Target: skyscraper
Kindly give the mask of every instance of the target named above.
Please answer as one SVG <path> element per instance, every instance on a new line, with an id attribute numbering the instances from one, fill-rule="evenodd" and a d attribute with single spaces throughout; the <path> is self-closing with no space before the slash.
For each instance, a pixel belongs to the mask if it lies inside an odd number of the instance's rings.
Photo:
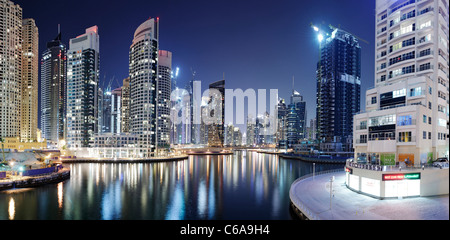
<path id="1" fill-rule="evenodd" d="M 39 38 L 38 27 L 37 27 L 34 19 L 28 18 L 22 21 L 22 84 L 21 123 L 21 142 L 28 142 L 37 141 L 38 111 L 38 89 L 39 85 L 38 81 L 39 65 L 39 53 L 38 49 L 39 43 Z"/>
<path id="2" fill-rule="evenodd" d="M 171 89 L 172 57 L 171 51 L 159 50 L 158 65 L 158 82 L 157 86 L 158 92 L 158 102 L 157 109 L 158 121 L 157 125 L 158 131 L 157 137 L 159 146 L 164 146 L 168 147 L 170 144 L 170 115 L 171 103 L 170 98 L 172 87 Z"/>
<path id="3" fill-rule="evenodd" d="M 99 105 L 101 109 L 100 110 L 101 114 L 99 115 L 98 128 L 98 132 L 101 133 L 111 133 L 112 125 L 111 127 L 112 106 L 112 92 L 111 87 L 110 85 L 100 91 L 103 94 L 99 94 Z"/>
<path id="4" fill-rule="evenodd" d="M 219 80 L 209 85 L 209 89 L 213 89 L 217 90 L 220 95 L 216 95 L 210 91 L 210 96 L 209 103 L 212 109 L 217 109 L 217 111 L 213 113 L 216 118 L 214 122 L 208 126 L 208 146 L 215 147 L 223 147 L 224 143 L 224 125 L 225 105 L 224 101 L 225 97 L 225 80 Z"/>
<path id="5" fill-rule="evenodd" d="M 66 54 L 66 46 L 61 41 L 61 36 L 60 32 L 55 39 L 47 43 L 47 49 L 42 53 L 41 68 L 41 130 L 44 137 L 50 145 L 57 146 L 61 140 L 65 140 L 66 136 L 66 102 L 67 98 L 66 93 L 66 65 L 67 61 Z"/>
<path id="6" fill-rule="evenodd" d="M 329 151 L 351 151 L 351 144 L 346 144 L 347 139 L 352 139 L 352 135 L 353 115 L 360 111 L 360 88 L 361 66 L 361 50 L 357 38 L 347 32 L 340 29 L 334 29 L 328 38 L 321 43 L 320 54 L 317 73 L 317 108 L 316 112 L 317 124 L 317 136 L 321 144 L 320 148 Z M 327 148 L 331 144 L 336 147 Z"/>
<path id="7" fill-rule="evenodd" d="M 291 103 L 288 105 L 286 121 L 287 121 L 287 143 L 288 147 L 293 147 L 294 144 L 299 144 L 301 140 L 305 139 L 306 127 L 306 103 L 303 99 L 299 92 L 293 90 L 291 97 Z"/>
<path id="8" fill-rule="evenodd" d="M 75 38 L 70 39 L 69 49 L 67 53 L 68 56 L 67 69 L 67 141 L 68 147 L 72 149 L 92 147 L 94 142 L 94 134 L 98 132 L 98 96 L 99 74 L 99 42 L 98 27 L 94 26 L 86 29 L 85 33 Z"/>
<path id="9" fill-rule="evenodd" d="M 285 103 L 285 99 L 279 99 L 277 107 L 278 116 L 277 119 L 278 123 L 277 124 L 276 139 L 276 143 L 278 148 L 285 148 L 287 143 L 287 123 L 288 109 Z"/>
<path id="10" fill-rule="evenodd" d="M 449 77 L 449 8 L 448 1 L 437 0 L 409 1 L 377 0 L 376 5 L 375 38 L 375 72 L 374 87 L 366 91 L 366 112 L 355 115 L 353 128 L 355 132 L 353 139 L 355 146 L 355 159 L 360 162 L 387 165 L 402 164 L 419 166 L 428 163 L 432 160 L 449 155 L 448 129 L 449 113 L 448 93 Z"/>
<path id="11" fill-rule="evenodd" d="M 0 43 L 0 54 L 1 52 L 0 62 L 0 137 L 20 137 L 21 132 L 22 92 L 22 11 L 21 7 L 8 0 L 0 0 L 1 9 L 0 16 Z"/>
<path id="12" fill-rule="evenodd" d="M 247 139 L 247 143 L 246 141 L 247 146 L 254 146 L 256 143 L 256 128 L 256 119 L 250 113 L 248 117 L 247 118 L 246 131 Z"/>
<path id="13" fill-rule="evenodd" d="M 130 47 L 129 54 L 130 99 L 130 129 L 132 133 L 138 137 L 139 157 L 149 157 L 155 152 L 156 140 L 156 133 L 157 117 L 156 112 L 157 108 L 157 98 L 158 64 L 157 59 L 158 57 L 159 19 L 150 18 L 139 26 L 134 33 L 134 38 Z"/>
<path id="14" fill-rule="evenodd" d="M 124 79 L 123 80 L 122 92 L 121 115 L 121 132 L 126 133 L 128 133 L 130 128 L 129 123 L 130 109 L 130 92 L 129 81 L 129 77 L 128 77 Z"/>
<path id="15" fill-rule="evenodd" d="M 122 88 L 120 87 L 111 91 L 111 113 L 110 124 L 111 128 L 110 132 L 113 133 L 117 134 L 121 133 L 121 111 L 122 105 L 121 107 L 122 99 Z"/>

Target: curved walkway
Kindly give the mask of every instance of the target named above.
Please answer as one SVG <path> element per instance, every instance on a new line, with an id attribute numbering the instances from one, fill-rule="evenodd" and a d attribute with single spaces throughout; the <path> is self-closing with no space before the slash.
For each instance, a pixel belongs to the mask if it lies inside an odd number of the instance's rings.
<path id="1" fill-rule="evenodd" d="M 449 195 L 430 197 L 421 197 L 398 199 L 387 199 L 381 200 L 357 193 L 347 188 L 345 184 L 345 171 L 339 171 L 337 172 L 319 173 L 312 177 L 312 175 L 298 179 L 291 185 L 290 196 L 292 204 L 304 214 L 309 220 L 449 220 Z M 330 189 L 329 191 L 330 179 L 334 175 L 333 192 L 334 196 L 331 201 L 331 211 L 330 208 Z"/>

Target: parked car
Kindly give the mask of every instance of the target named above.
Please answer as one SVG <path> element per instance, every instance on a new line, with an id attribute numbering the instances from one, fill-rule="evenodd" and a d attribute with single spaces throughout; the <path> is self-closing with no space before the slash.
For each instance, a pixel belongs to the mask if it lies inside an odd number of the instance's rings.
<path id="1" fill-rule="evenodd" d="M 447 158 L 446 157 L 442 157 L 442 158 L 435 159 L 437 160 L 433 162 L 433 167 L 438 167 L 442 169 L 443 168 L 448 168 L 449 166 L 449 162 Z"/>

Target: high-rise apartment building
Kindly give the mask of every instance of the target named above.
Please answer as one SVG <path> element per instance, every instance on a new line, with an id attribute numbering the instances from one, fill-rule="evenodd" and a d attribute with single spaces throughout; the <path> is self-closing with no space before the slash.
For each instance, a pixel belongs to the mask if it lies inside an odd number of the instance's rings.
<path id="1" fill-rule="evenodd" d="M 98 132 L 98 106 L 99 72 L 99 40 L 98 27 L 94 26 L 86 29 L 85 33 L 75 38 L 70 39 L 69 49 L 67 53 L 68 58 L 67 65 L 67 142 L 69 149 L 86 148 L 92 147 L 94 143 L 94 134 Z"/>
<path id="2" fill-rule="evenodd" d="M 158 120 L 157 125 L 157 132 L 158 146 L 166 146 L 166 147 L 170 146 L 170 129 L 171 125 L 170 120 L 170 115 L 171 103 L 170 99 L 172 87 L 171 79 L 172 71 L 172 53 L 169 51 L 159 50 L 158 65 L 158 78 L 157 87 L 158 93 L 157 116 Z"/>
<path id="3" fill-rule="evenodd" d="M 47 139 L 47 143 L 51 146 L 59 146 L 59 144 L 64 144 L 64 142 L 59 142 L 66 139 L 66 102 L 67 98 L 66 93 L 66 65 L 67 61 L 66 52 L 66 46 L 61 41 L 61 36 L 60 32 L 55 39 L 47 43 L 47 49 L 43 52 L 41 62 L 41 127 L 43 138 Z"/>
<path id="4" fill-rule="evenodd" d="M 352 139 L 353 115 L 360 111 L 360 89 L 361 67 L 361 50 L 357 38 L 351 34 L 340 29 L 334 29 L 329 36 L 321 42 L 320 57 L 318 64 L 317 77 L 317 106 L 316 110 L 317 126 L 317 136 L 321 144 L 320 149 L 328 151 L 352 151 L 352 144 L 346 144 L 348 139 Z M 331 148 L 326 147 L 331 143 L 341 147 Z"/>
<path id="5" fill-rule="evenodd" d="M 299 92 L 293 90 L 291 97 L 291 103 L 288 105 L 286 118 L 287 132 L 286 141 L 287 139 L 287 146 L 291 148 L 295 144 L 300 144 L 300 141 L 305 138 L 306 128 L 306 120 L 307 116 L 306 109 L 306 103 L 303 99 Z"/>
<path id="6" fill-rule="evenodd" d="M 0 73 L 0 137 L 21 137 L 22 92 L 22 37 L 22 8 L 8 0 L 0 0 Z"/>
<path id="7" fill-rule="evenodd" d="M 122 88 L 120 87 L 111 91 L 111 116 L 110 121 L 111 131 L 109 132 L 117 134 L 121 133 L 121 111 L 122 105 L 121 107 L 122 99 Z"/>
<path id="8" fill-rule="evenodd" d="M 129 50 L 129 66 L 130 88 L 130 128 L 131 132 L 138 137 L 139 157 L 151 157 L 155 151 L 156 144 L 157 106 L 157 96 L 158 66 L 158 57 L 159 19 L 150 18 L 139 26 L 135 31 L 133 40 Z"/>
<path id="9" fill-rule="evenodd" d="M 38 94 L 39 80 L 38 76 L 39 70 L 39 53 L 38 49 L 39 45 L 39 38 L 38 27 L 37 27 L 34 19 L 28 18 L 22 20 L 22 84 L 21 123 L 21 142 L 32 142 L 37 141 L 38 113 Z"/>
<path id="10" fill-rule="evenodd" d="M 130 128 L 129 124 L 130 108 L 130 92 L 129 77 L 123 79 L 122 93 L 121 112 L 121 132 L 126 133 L 128 133 Z"/>
<path id="11" fill-rule="evenodd" d="M 355 159 L 360 162 L 387 165 L 402 164 L 419 166 L 430 162 L 438 157 L 448 156 L 449 152 L 448 132 L 449 108 L 449 1 L 437 0 L 406 0 L 402 1 L 384 0 L 376 0 L 375 40 L 375 76 L 374 87 L 366 91 L 366 111 L 354 116 L 354 131 Z"/>
<path id="12" fill-rule="evenodd" d="M 112 125 L 111 127 L 112 106 L 112 92 L 111 87 L 110 85 L 100 91 L 99 92 L 99 102 L 99 106 L 102 108 L 99 108 L 98 132 L 101 133 L 111 133 Z"/>

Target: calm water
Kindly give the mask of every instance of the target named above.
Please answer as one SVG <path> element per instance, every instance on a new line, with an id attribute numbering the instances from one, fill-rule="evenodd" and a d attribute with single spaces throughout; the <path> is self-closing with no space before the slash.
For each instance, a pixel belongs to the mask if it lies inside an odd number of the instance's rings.
<path id="1" fill-rule="evenodd" d="M 65 220 L 105 220 L 116 219 L 127 220 L 154 219 L 158 220 L 169 219 L 185 219 L 266 220 L 291 219 L 289 208 L 289 189 L 292 182 L 299 177 L 312 172 L 312 164 L 296 160 L 287 160 L 274 155 L 243 151 L 237 151 L 234 155 L 222 156 L 190 156 L 188 160 L 173 162 L 125 164 L 86 163 L 71 164 L 71 178 L 61 183 L 47 185 L 36 188 L 6 190 L 0 192 L 0 219 Z M 316 164 L 316 172 L 341 167 L 343 165 Z"/>

